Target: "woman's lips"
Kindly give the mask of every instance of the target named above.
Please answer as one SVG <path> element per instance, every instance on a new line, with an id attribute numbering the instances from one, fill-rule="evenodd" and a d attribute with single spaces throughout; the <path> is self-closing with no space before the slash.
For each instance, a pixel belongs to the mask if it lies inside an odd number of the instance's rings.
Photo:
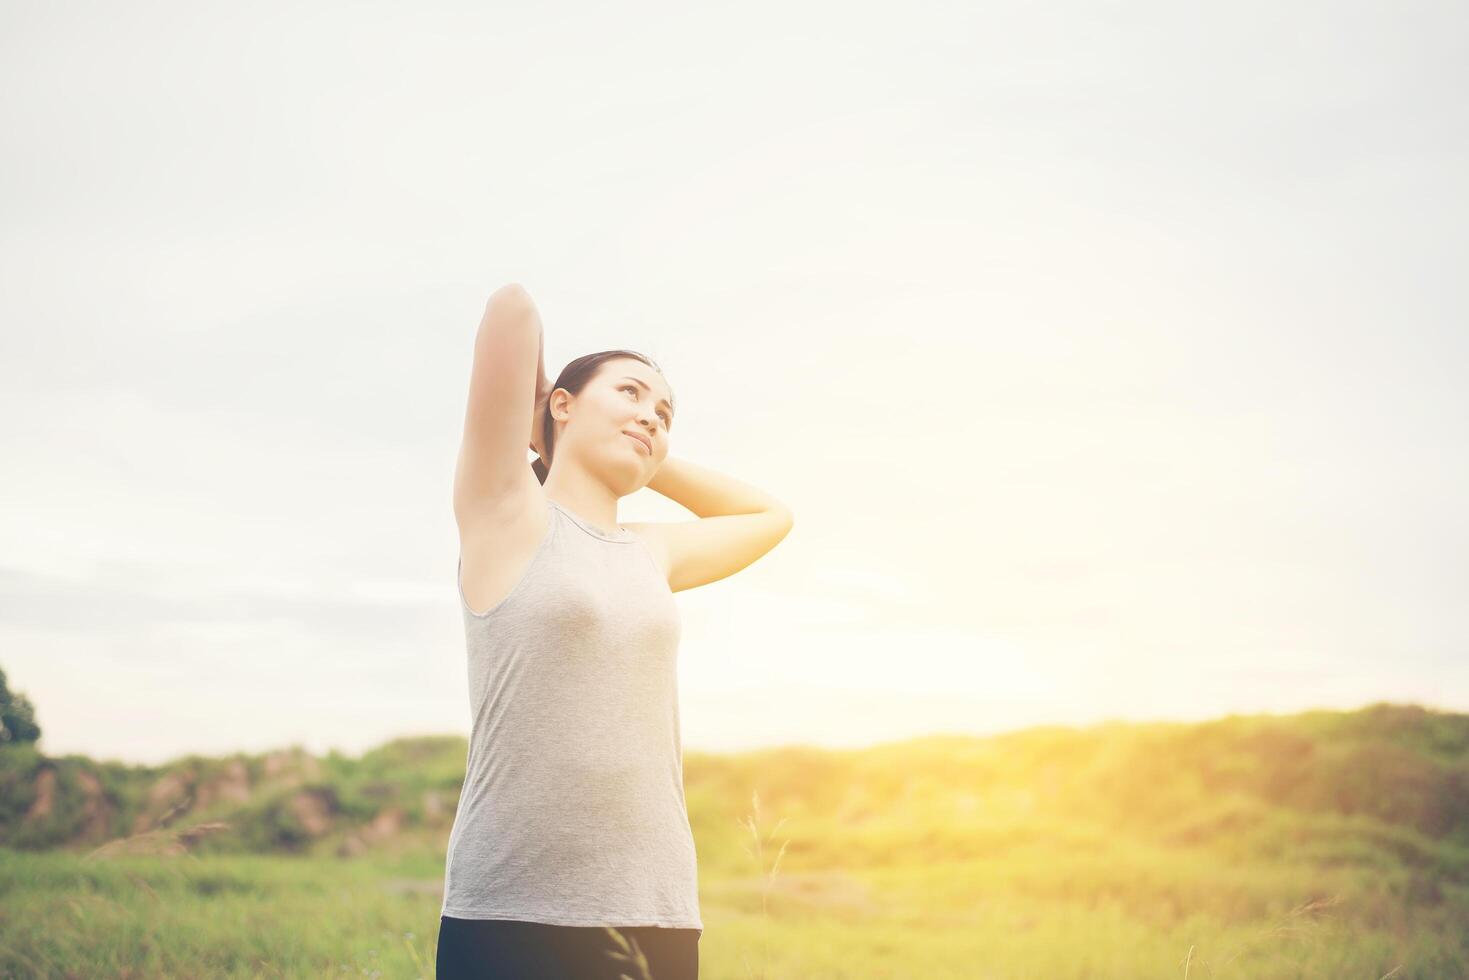
<path id="1" fill-rule="evenodd" d="M 622 433 L 625 435 L 641 447 L 645 454 L 651 455 L 651 448 L 641 439 L 629 433 Z"/>

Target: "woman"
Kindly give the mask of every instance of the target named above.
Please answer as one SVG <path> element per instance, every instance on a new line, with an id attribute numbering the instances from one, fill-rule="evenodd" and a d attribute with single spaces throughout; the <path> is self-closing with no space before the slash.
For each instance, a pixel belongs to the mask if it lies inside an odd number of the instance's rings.
<path id="1" fill-rule="evenodd" d="M 695 979 L 703 925 L 698 904 L 696 854 L 684 800 L 676 673 L 680 620 L 672 593 L 728 577 L 772 549 L 792 528 L 792 512 L 778 500 L 739 481 L 669 455 L 675 396 L 654 363 L 631 350 L 602 351 L 570 362 L 553 385 L 545 378 L 541 321 L 526 290 L 512 283 L 492 294 L 477 332 L 462 448 L 455 476 L 454 507 L 460 534 L 459 593 L 466 634 L 472 724 L 465 779 L 448 847 L 437 957 L 438 977 Z M 687 522 L 618 524 L 617 501 L 647 485 L 700 516 Z M 526 432 L 539 460 L 526 465 Z"/>

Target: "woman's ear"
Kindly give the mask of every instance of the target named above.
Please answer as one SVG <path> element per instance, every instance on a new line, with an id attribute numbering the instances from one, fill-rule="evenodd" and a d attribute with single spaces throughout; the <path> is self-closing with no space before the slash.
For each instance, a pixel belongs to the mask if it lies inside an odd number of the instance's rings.
<path id="1" fill-rule="evenodd" d="M 574 399 L 570 392 L 563 388 L 555 389 L 552 396 L 559 407 L 562 414 L 558 421 L 564 422 L 569 421 L 569 417 Z"/>

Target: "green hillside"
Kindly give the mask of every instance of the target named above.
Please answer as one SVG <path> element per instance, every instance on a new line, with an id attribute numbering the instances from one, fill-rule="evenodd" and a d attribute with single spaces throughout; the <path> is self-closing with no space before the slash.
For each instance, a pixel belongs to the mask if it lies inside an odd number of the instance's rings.
<path id="1" fill-rule="evenodd" d="M 1160 843 L 1211 843 L 1267 856 L 1287 847 L 1345 860 L 1383 850 L 1397 862 L 1454 872 L 1459 851 L 1469 846 L 1469 715 L 1441 713 L 1414 706 L 1379 704 L 1355 712 L 1317 711 L 1288 716 L 1233 716 L 1212 722 L 1035 728 L 993 737 L 933 736 L 850 751 L 792 747 L 723 755 L 689 752 L 684 761 L 690 816 L 703 849 L 739 836 L 726 819 L 758 792 L 769 807 L 822 834 L 792 841 L 787 860 L 822 862 L 836 855 L 873 861 L 962 856 L 986 851 L 985 827 L 1002 824 L 1034 837 L 1055 820 Z M 84 757 L 46 758 L 25 745 L 0 749 L 0 845 L 19 850 L 121 848 L 128 838 L 184 839 L 192 852 L 360 853 L 388 840 L 440 831 L 451 822 L 464 771 L 466 740 L 447 736 L 394 740 L 357 758 L 334 753 L 319 759 L 295 749 L 255 756 L 186 757 L 159 767 L 96 763 Z"/>
<path id="2" fill-rule="evenodd" d="M 684 782 L 699 855 L 706 976 L 1287 977 L 1469 976 L 1469 716 L 1379 703 L 1361 710 L 1229 717 L 1204 723 L 1040 727 L 993 737 L 933 736 L 843 752 L 796 746 L 727 755 L 687 752 Z M 330 894 L 359 927 L 414 936 L 372 943 L 393 948 L 399 976 L 429 976 L 442 861 L 466 758 L 462 737 L 397 739 L 357 758 L 288 751 L 215 759 L 189 756 L 157 768 L 99 764 L 81 757 L 47 759 L 20 745 L 0 750 L 0 899 L 22 897 L 34 912 L 0 917 L 0 974 L 104 954 L 121 974 L 272 975 L 355 975 L 363 965 L 302 931 L 294 917 Z M 159 919 L 216 941 L 181 950 L 165 938 L 136 946 Z M 70 952 L 46 945 L 59 920 L 72 927 Z M 261 935 L 223 928 L 220 917 L 249 917 Z M 983 971 L 968 970 L 982 949 Z"/>

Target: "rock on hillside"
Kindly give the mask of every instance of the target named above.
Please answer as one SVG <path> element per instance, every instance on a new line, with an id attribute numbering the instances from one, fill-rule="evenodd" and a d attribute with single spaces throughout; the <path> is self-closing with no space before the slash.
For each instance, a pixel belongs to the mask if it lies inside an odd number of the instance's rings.
<path id="1" fill-rule="evenodd" d="M 72 769 L 70 775 L 82 798 L 74 839 L 101 840 L 109 836 L 115 808 L 108 799 L 106 791 L 100 780 L 92 773 L 84 769 Z M 45 765 L 36 772 L 33 785 L 34 799 L 20 820 L 21 828 L 31 827 L 55 815 L 60 791 L 58 770 L 53 765 Z"/>

